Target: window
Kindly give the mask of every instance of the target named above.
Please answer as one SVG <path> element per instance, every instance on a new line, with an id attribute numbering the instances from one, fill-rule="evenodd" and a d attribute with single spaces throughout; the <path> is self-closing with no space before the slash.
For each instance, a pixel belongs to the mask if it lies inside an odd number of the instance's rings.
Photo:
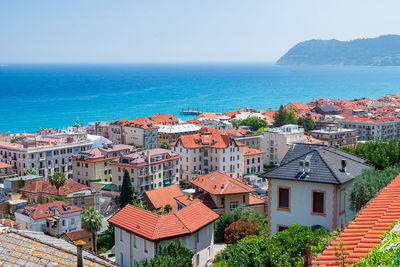
<path id="1" fill-rule="evenodd" d="M 243 203 L 247 202 L 246 201 L 246 198 L 244 194 L 242 198 L 243 198 Z"/>
<path id="2" fill-rule="evenodd" d="M 210 247 L 208 247 L 207 250 L 207 260 L 211 259 L 210 258 L 210 253 L 211 255 L 210 251 Z"/>
<path id="3" fill-rule="evenodd" d="M 71 225 L 74 225 L 75 223 L 75 218 L 71 218 Z"/>
<path id="4" fill-rule="evenodd" d="M 221 197 L 221 204 L 223 207 L 224 203 L 224 197 Z"/>
<path id="5" fill-rule="evenodd" d="M 312 214 L 315 215 L 325 215 L 325 192 L 323 191 L 312 191 Z"/>
<path id="6" fill-rule="evenodd" d="M 290 188 L 288 187 L 278 187 L 278 209 L 289 211 L 290 211 Z"/>
<path id="7" fill-rule="evenodd" d="M 80 162 L 77 162 L 77 167 L 80 167 Z"/>
<path id="8" fill-rule="evenodd" d="M 119 264 L 123 266 L 124 263 L 123 258 L 123 254 L 124 253 L 120 252 L 121 263 Z"/>
<path id="9" fill-rule="evenodd" d="M 107 170 L 106 171 L 105 169 L 104 174 L 107 175 Z"/>
<path id="10" fill-rule="evenodd" d="M 120 236 L 120 242 L 123 242 L 123 230 L 121 229 L 119 230 Z"/>
<path id="11" fill-rule="evenodd" d="M 207 227 L 207 236 L 210 237 L 211 235 L 211 227 L 210 223 Z"/>
<path id="12" fill-rule="evenodd" d="M 284 230 L 288 229 L 288 226 L 282 225 L 278 225 L 278 232 L 284 231 Z"/>
<path id="13" fill-rule="evenodd" d="M 233 212 L 238 206 L 238 202 L 236 201 L 232 201 L 234 202 L 230 202 L 230 212 Z"/>
<path id="14" fill-rule="evenodd" d="M 137 248 L 137 240 L 136 235 L 133 235 L 133 247 L 136 248 Z"/>
<path id="15" fill-rule="evenodd" d="M 250 159 L 247 159 L 247 164 L 250 164 Z"/>
<path id="16" fill-rule="evenodd" d="M 196 243 L 199 243 L 200 241 L 200 236 L 199 232 L 200 231 L 196 232 Z"/>
<path id="17" fill-rule="evenodd" d="M 195 265 L 199 266 L 200 261 L 199 254 L 196 254 L 195 258 L 196 260 L 194 261 L 196 261 Z"/>

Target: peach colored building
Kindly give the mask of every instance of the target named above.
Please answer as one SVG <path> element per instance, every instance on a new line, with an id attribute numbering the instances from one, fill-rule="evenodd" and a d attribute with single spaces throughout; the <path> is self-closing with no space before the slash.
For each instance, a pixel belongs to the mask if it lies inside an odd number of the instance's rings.
<path id="1" fill-rule="evenodd" d="M 240 180 L 242 176 L 243 153 L 242 150 L 243 144 L 237 141 L 230 135 L 220 134 L 220 132 L 214 128 L 202 128 L 197 134 L 181 136 L 179 138 L 176 142 L 171 144 L 171 149 L 182 156 L 180 163 L 180 178 L 187 181 L 199 175 L 208 173 L 217 170 L 228 174 Z"/>
<path id="2" fill-rule="evenodd" d="M 167 149 L 155 148 L 157 149 L 143 150 L 138 150 L 132 153 L 125 155 L 123 155 L 109 163 L 112 169 L 112 183 L 116 184 L 120 189 L 123 181 L 124 170 L 126 169 L 130 175 L 131 181 L 134 188 L 135 192 L 140 194 L 146 191 L 178 183 L 179 182 L 178 171 L 178 167 L 180 156 L 172 151 Z"/>
<path id="3" fill-rule="evenodd" d="M 110 161 L 115 159 L 122 155 L 129 154 L 133 149 L 133 147 L 128 145 L 118 144 L 119 145 L 108 144 L 101 147 L 83 151 L 71 157 L 72 162 L 73 178 L 76 182 L 89 186 L 93 182 L 111 182 L 111 167 L 109 164 Z"/>
<path id="4" fill-rule="evenodd" d="M 263 171 L 263 161 L 264 153 L 266 152 L 256 149 L 247 147 L 243 147 L 243 175 L 246 175 L 260 173 Z"/>

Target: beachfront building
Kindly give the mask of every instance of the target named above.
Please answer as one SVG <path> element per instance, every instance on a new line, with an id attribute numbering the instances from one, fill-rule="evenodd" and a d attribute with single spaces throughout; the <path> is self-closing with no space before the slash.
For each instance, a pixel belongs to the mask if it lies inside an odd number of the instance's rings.
<path id="1" fill-rule="evenodd" d="M 180 156 L 172 151 L 167 149 L 155 148 L 157 149 L 143 150 L 138 150 L 129 154 L 123 155 L 109 163 L 112 169 L 112 183 L 116 184 L 120 190 L 123 180 L 124 170 L 126 169 L 130 175 L 132 185 L 136 193 L 140 194 L 146 191 L 174 184 L 179 183 L 178 169 Z"/>
<path id="2" fill-rule="evenodd" d="M 11 165 L 18 175 L 23 175 L 27 169 L 34 169 L 38 175 L 43 176 L 47 178 L 57 171 L 63 172 L 67 177 L 72 178 L 72 165 L 70 157 L 82 151 L 90 149 L 92 146 L 92 142 L 87 139 L 86 135 L 80 135 L 80 133 L 40 133 L 38 134 L 19 134 L 14 136 L 12 140 L 4 141 L 0 141 L 0 161 Z"/>
<path id="3" fill-rule="evenodd" d="M 247 147 L 243 147 L 243 175 L 247 175 L 261 173 L 263 170 L 264 158 L 263 160 L 264 154 L 266 152 L 256 149 Z"/>
<path id="4" fill-rule="evenodd" d="M 237 180 L 237 179 L 218 171 L 216 171 L 200 176 L 194 179 L 190 180 L 191 185 L 195 187 L 195 193 L 181 196 L 179 197 L 175 197 L 178 206 L 178 210 L 197 202 L 200 201 L 219 214 L 225 214 L 234 212 L 237 208 L 241 207 L 245 210 L 252 210 L 256 211 L 262 215 L 264 215 L 266 211 L 266 200 L 255 195 L 256 190 L 244 183 Z"/>
<path id="5" fill-rule="evenodd" d="M 146 260 L 150 261 L 159 251 L 160 247 L 165 247 L 171 242 L 181 242 L 182 245 L 194 252 L 193 263 L 194 266 L 205 266 L 210 263 L 215 254 L 213 245 L 214 221 L 218 219 L 218 215 L 202 203 L 198 202 L 180 210 L 168 214 L 160 215 L 151 212 L 131 205 L 127 205 L 110 218 L 108 222 L 115 227 L 115 249 L 116 263 L 122 266 L 131 266 L 135 265 L 136 261 L 141 263 Z"/>
<path id="6" fill-rule="evenodd" d="M 264 131 L 264 136 L 261 150 L 265 151 L 264 162 L 268 164 L 279 165 L 289 148 L 291 143 L 302 143 L 306 142 L 304 134 L 304 129 L 297 125 L 288 124 L 277 128 L 271 128 Z"/>
<path id="7" fill-rule="evenodd" d="M 15 212 L 15 220 L 20 224 L 22 229 L 39 232 L 46 232 L 46 224 L 47 228 L 51 224 L 50 228 L 56 228 L 57 232 L 52 232 L 53 235 L 60 235 L 64 233 L 81 229 L 81 216 L 84 212 L 82 208 L 76 206 L 66 202 L 60 201 L 55 201 L 51 203 L 38 204 L 31 206 L 26 206 L 20 209 Z"/>
<path id="8" fill-rule="evenodd" d="M 238 141 L 248 147 L 256 149 L 260 149 L 262 144 L 263 134 L 261 133 L 255 133 L 247 129 L 241 128 L 231 128 L 233 129 L 220 130 L 221 135 L 222 134 L 230 135 L 237 141 Z"/>
<path id="9" fill-rule="evenodd" d="M 355 129 L 358 139 L 367 141 L 377 139 L 385 139 L 389 140 L 400 137 L 400 120 L 396 117 L 384 117 L 376 118 L 365 116 L 354 116 L 342 114 L 343 118 L 338 120 L 338 124 L 339 128 L 350 129 Z"/>
<path id="10" fill-rule="evenodd" d="M 159 127 L 158 132 L 158 147 L 160 147 L 163 142 L 166 141 L 170 144 L 171 143 L 177 141 L 177 140 L 180 136 L 194 134 L 202 128 L 199 125 L 191 124 L 167 125 L 159 124 L 157 126 Z"/>
<path id="11" fill-rule="evenodd" d="M 323 129 L 310 131 L 309 133 L 312 137 L 322 141 L 322 144 L 329 146 L 340 148 L 343 146 L 355 147 L 357 141 L 356 130 L 354 129 L 346 129 L 334 127 L 327 127 Z"/>
<path id="12" fill-rule="evenodd" d="M 75 155 L 71 157 L 72 162 L 73 178 L 76 182 L 89 186 L 93 182 L 111 182 L 111 167 L 109 164 L 110 161 L 115 159 L 122 155 L 129 154 L 133 149 L 133 147 L 129 145 L 119 144 L 116 145 L 112 144 L 108 144 L 101 147 L 88 150 L 82 151 Z"/>
<path id="13" fill-rule="evenodd" d="M 179 153 L 182 157 L 179 170 L 181 179 L 187 182 L 199 175 L 208 173 L 217 170 L 228 174 L 238 179 L 241 179 L 243 174 L 242 170 L 243 158 L 243 144 L 234 140 L 234 138 L 230 135 L 220 134 L 220 132 L 213 128 L 202 128 L 197 134 L 180 136 L 176 142 L 171 144 L 171 148 L 175 153 Z"/>
<path id="14" fill-rule="evenodd" d="M 370 168 L 363 159 L 335 148 L 318 145 L 297 144 L 290 148 L 278 168 L 273 169 L 261 175 L 262 178 L 268 179 L 268 213 L 269 230 L 271 234 L 284 230 L 293 224 L 322 227 L 330 231 L 334 230 L 338 227 L 342 228 L 350 222 L 355 216 L 355 212 L 350 209 L 349 193 L 355 177 L 361 174 L 364 169 Z"/>

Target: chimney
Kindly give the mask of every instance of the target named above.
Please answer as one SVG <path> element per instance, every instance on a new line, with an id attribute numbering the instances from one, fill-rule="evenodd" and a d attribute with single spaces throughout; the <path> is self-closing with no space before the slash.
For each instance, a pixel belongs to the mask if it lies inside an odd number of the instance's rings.
<path id="1" fill-rule="evenodd" d="M 299 163 L 299 171 L 300 173 L 304 173 L 305 169 L 305 161 L 304 160 L 300 160 Z"/>
<path id="2" fill-rule="evenodd" d="M 346 159 L 342 159 L 341 162 L 341 170 L 342 172 L 346 172 L 347 163 Z"/>
<path id="3" fill-rule="evenodd" d="M 84 245 L 87 243 L 81 240 L 79 240 L 73 243 L 77 246 L 77 267 L 83 267 L 83 255 L 82 257 L 83 245 Z"/>

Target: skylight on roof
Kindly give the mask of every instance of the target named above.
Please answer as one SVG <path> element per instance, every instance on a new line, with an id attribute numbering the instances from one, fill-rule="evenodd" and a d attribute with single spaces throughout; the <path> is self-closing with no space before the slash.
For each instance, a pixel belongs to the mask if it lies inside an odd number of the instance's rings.
<path id="1" fill-rule="evenodd" d="M 217 177 L 215 176 L 214 176 L 210 179 L 213 180 Z"/>

